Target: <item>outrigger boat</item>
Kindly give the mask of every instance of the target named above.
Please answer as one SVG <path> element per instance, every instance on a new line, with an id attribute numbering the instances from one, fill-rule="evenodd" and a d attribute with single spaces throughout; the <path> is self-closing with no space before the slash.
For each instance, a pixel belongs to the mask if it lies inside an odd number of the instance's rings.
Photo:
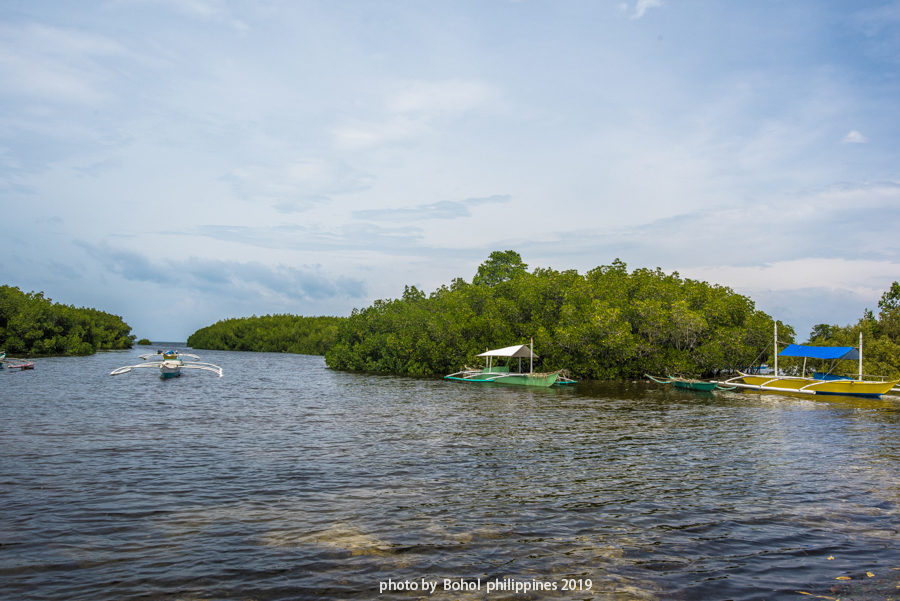
<path id="1" fill-rule="evenodd" d="M 774 373 L 763 375 L 748 374 L 738 371 L 740 375 L 720 383 L 753 390 L 825 395 L 846 395 L 876 398 L 891 391 L 900 380 L 879 381 L 863 380 L 862 365 L 863 358 L 862 333 L 860 333 L 858 349 L 853 347 L 821 347 L 790 344 L 782 351 L 778 353 L 777 322 L 775 328 L 775 336 Z M 858 379 L 854 380 L 848 377 L 833 375 L 829 373 L 813 372 L 813 378 L 806 377 L 806 366 L 808 358 L 827 360 L 832 360 L 832 370 L 835 360 L 858 360 Z M 801 376 L 778 375 L 778 356 L 787 357 L 804 357 L 804 362 Z"/>
<path id="2" fill-rule="evenodd" d="M 560 371 L 549 373 L 533 373 L 533 363 L 535 358 L 539 358 L 533 351 L 533 339 L 530 345 L 518 345 L 495 350 L 489 350 L 476 356 L 486 358 L 486 367 L 482 370 L 466 368 L 462 371 L 445 376 L 445 379 L 469 382 L 484 383 L 496 383 L 510 385 L 542 387 L 549 387 L 555 385 L 577 384 L 577 382 L 566 377 Z M 510 372 L 510 364 L 513 358 L 518 358 L 518 372 Z M 522 372 L 522 358 L 529 358 L 529 372 Z M 506 365 L 493 365 L 494 357 L 501 358 L 507 358 Z"/>
<path id="3" fill-rule="evenodd" d="M 6 367 L 10 369 L 29 370 L 33 370 L 35 366 L 34 362 L 29 362 L 19 359 L 7 358 L 5 352 L 0 352 L 0 367 Z"/>
<path id="4" fill-rule="evenodd" d="M 129 372 L 133 369 L 150 368 L 158 368 L 160 377 L 165 379 L 180 376 L 182 369 L 196 369 L 209 371 L 217 373 L 220 378 L 223 374 L 222 368 L 212 364 L 195 361 L 184 361 L 185 357 L 200 360 L 197 355 L 181 353 L 177 351 L 158 351 L 154 354 L 147 354 L 138 356 L 146 363 L 119 368 L 111 372 L 111 376 L 119 375 Z"/>
<path id="5" fill-rule="evenodd" d="M 671 384 L 678 388 L 702 391 L 706 391 L 721 390 L 725 391 L 734 390 L 736 386 L 725 386 L 715 381 L 706 381 L 669 376 L 665 379 L 660 379 L 645 373 L 646 377 L 657 383 L 665 385 Z"/>

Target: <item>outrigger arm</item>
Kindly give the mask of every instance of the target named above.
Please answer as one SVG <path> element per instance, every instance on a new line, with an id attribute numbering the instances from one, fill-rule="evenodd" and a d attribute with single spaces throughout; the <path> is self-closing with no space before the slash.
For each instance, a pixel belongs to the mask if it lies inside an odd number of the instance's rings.
<path id="1" fill-rule="evenodd" d="M 218 374 L 219 378 L 223 376 L 222 368 L 221 367 L 206 363 L 192 363 L 186 363 L 182 365 L 182 369 L 197 369 L 210 371 Z"/>
<path id="2" fill-rule="evenodd" d="M 160 368 L 164 363 L 164 361 L 148 361 L 148 362 L 131 366 L 122 367 L 117 369 L 110 373 L 111 376 L 119 375 L 130 372 L 133 369 L 137 369 Z M 219 375 L 219 377 L 223 377 L 223 372 L 221 367 L 207 363 L 188 362 L 178 366 L 180 369 L 196 369 L 210 371 Z"/>
<path id="3" fill-rule="evenodd" d="M 129 372 L 133 369 L 148 368 L 159 368 L 162 362 L 149 362 L 136 365 L 123 367 L 117 369 L 110 373 L 111 376 L 120 375 Z"/>

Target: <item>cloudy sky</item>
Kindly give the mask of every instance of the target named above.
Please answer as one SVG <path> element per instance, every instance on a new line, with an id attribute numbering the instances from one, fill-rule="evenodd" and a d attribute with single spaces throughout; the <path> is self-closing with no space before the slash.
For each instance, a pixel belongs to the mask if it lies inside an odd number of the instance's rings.
<path id="1" fill-rule="evenodd" d="M 222 318 L 273 313 L 345 315 L 377 298 L 398 297 L 407 283 L 430 291 L 458 276 L 469 280 L 491 250 L 518 250 L 528 265 L 585 271 L 620 258 L 631 267 L 656 267 L 731 287 L 806 335 L 813 323 L 853 323 L 900 275 L 900 3 L 814 0 L 734 2 L 709 0 L 423 1 L 123 0 L 36 2 L 9 0 L 0 7 L 0 283 L 41 291 L 58 302 L 95 307 L 123 316 L 139 337 L 175 341 Z"/>

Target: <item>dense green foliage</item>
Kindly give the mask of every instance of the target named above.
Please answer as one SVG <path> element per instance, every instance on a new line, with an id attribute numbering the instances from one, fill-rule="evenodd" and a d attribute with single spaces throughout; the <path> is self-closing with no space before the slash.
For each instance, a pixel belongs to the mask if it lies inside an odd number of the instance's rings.
<path id="1" fill-rule="evenodd" d="M 28 356 L 51 355 L 87 355 L 102 349 L 131 349 L 135 337 L 130 334 L 131 328 L 118 316 L 90 308 L 81 308 L 55 303 L 38 292 L 23 293 L 19 288 L 3 285 L 0 289 L 0 348 L 11 355 Z"/>
<path id="2" fill-rule="evenodd" d="M 444 374 L 459 370 L 464 364 L 481 365 L 474 355 L 487 349 L 525 343 L 534 336 L 535 351 L 542 359 L 541 372 L 566 368 L 578 379 L 613 379 L 639 377 L 646 373 L 699 374 L 744 366 L 770 358 L 773 324 L 770 317 L 755 309 L 753 301 L 724 287 L 686 279 L 657 270 L 639 269 L 629 273 L 625 264 L 617 260 L 612 265 L 595 268 L 586 274 L 537 268 L 531 274 L 516 252 L 492 253 L 471 284 L 459 278 L 428 295 L 410 285 L 399 300 L 377 300 L 371 307 L 353 312 L 350 318 L 340 324 L 336 341 L 326 353 L 326 364 L 337 369 L 414 374 Z M 792 340 L 793 329 L 780 323 L 781 340 Z"/>
<path id="3" fill-rule="evenodd" d="M 857 323 L 844 326 L 821 324 L 815 325 L 810 335 L 810 344 L 825 346 L 858 346 L 860 332 L 863 336 L 863 370 L 865 374 L 900 378 L 900 283 L 894 281 L 891 288 L 883 294 L 878 304 L 880 310 L 877 318 L 868 309 Z M 858 373 L 858 363 L 844 361 L 833 372 L 854 375 Z M 824 365 L 810 366 L 818 369 L 822 367 L 829 368 Z"/>
<path id="4" fill-rule="evenodd" d="M 488 260 L 481 265 L 479 267 L 472 283 L 478 285 L 484 285 L 493 286 L 510 280 L 516 275 L 526 271 L 528 266 L 522 260 L 520 255 L 514 251 L 495 251 L 490 254 Z"/>
<path id="5" fill-rule="evenodd" d="M 346 318 L 334 317 L 308 317 L 289 315 L 267 315 L 260 317 L 235 318 L 223 320 L 195 332 L 188 337 L 187 345 L 196 349 L 247 351 L 264 352 L 285 352 L 316 355 L 323 355 L 336 337 L 339 322 Z"/>
<path id="6" fill-rule="evenodd" d="M 136 344 L 141 345 L 151 345 L 152 343 L 150 340 L 146 338 L 141 338 L 143 339 L 138 340 Z"/>

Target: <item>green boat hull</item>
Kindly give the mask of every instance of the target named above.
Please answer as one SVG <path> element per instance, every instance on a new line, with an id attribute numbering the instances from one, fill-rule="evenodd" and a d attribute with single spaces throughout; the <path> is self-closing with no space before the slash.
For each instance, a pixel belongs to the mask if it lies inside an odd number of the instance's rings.
<path id="1" fill-rule="evenodd" d="M 545 387 L 550 387 L 554 385 L 559 377 L 557 373 L 549 374 L 517 374 L 495 373 L 480 373 L 472 376 L 463 378 L 450 376 L 445 376 L 445 379 L 477 383 L 491 383 L 516 386 Z"/>
<path id="2" fill-rule="evenodd" d="M 733 390 L 735 387 L 727 387 L 719 385 L 717 382 L 711 382 L 695 380 L 691 380 L 668 377 L 664 380 L 645 374 L 646 377 L 655 382 L 662 385 L 671 384 L 679 388 L 691 390 L 702 391 L 725 390 L 723 391 Z"/>
<path id="3" fill-rule="evenodd" d="M 676 387 L 685 389 L 705 391 L 710 391 L 715 390 L 717 386 L 717 382 L 684 382 L 675 380 L 671 382 Z"/>

